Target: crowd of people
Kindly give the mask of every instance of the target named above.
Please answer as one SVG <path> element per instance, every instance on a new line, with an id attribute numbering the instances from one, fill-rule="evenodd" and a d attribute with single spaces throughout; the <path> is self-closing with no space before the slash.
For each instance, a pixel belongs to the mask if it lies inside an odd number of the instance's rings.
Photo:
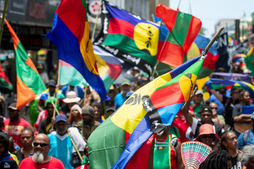
<path id="1" fill-rule="evenodd" d="M 16 108 L 16 102 L 9 104 L 6 113 L 2 112 L 0 120 L 1 129 L 0 134 L 0 168 L 65 168 L 69 169 L 78 168 L 89 168 L 89 158 L 87 141 L 92 132 L 118 109 L 136 90 L 144 85 L 146 80 L 139 78 L 139 82 L 131 82 L 126 79 L 122 81 L 121 85 L 112 85 L 108 92 L 109 100 L 101 102 L 99 95 L 88 87 L 66 85 L 57 90 L 57 85 L 54 79 L 46 80 L 45 85 L 49 88 L 39 96 L 36 105 L 36 112 L 31 107 L 28 111 L 30 119 L 25 119 L 26 115 L 21 117 L 20 110 Z M 200 164 L 200 168 L 211 168 L 222 169 L 226 168 L 239 169 L 244 168 L 251 169 L 254 164 L 254 125 L 253 101 L 248 91 L 238 88 L 230 86 L 223 87 L 215 90 L 209 82 L 206 82 L 203 87 L 209 89 L 210 97 L 204 101 L 204 94 L 202 90 L 194 89 L 189 99 L 183 107 L 177 114 L 172 124 L 161 132 L 155 135 L 153 147 L 153 164 L 152 168 L 176 168 L 183 169 L 185 168 L 181 153 L 181 144 L 190 141 L 202 143 L 212 149 L 212 153 Z M 245 113 L 251 109 L 252 113 Z M 45 74 L 42 79 L 47 79 Z"/>

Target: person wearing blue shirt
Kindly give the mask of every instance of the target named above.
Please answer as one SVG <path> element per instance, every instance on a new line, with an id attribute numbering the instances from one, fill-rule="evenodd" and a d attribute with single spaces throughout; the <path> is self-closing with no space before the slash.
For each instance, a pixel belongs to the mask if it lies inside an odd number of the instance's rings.
<path id="1" fill-rule="evenodd" d="M 252 113 L 251 117 L 251 121 L 252 129 L 247 130 L 239 135 L 238 140 L 238 149 L 241 150 L 242 150 L 242 149 L 245 145 L 254 144 L 254 113 Z"/>
<path id="2" fill-rule="evenodd" d="M 117 109 L 125 102 L 127 98 L 126 95 L 130 90 L 130 81 L 128 80 L 124 80 L 121 85 L 121 92 L 116 95 L 114 100 L 115 102 L 115 109 Z"/>

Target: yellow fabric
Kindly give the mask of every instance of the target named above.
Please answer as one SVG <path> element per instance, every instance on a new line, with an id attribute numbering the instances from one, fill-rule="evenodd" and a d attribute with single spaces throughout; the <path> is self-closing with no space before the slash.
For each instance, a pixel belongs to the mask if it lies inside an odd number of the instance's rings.
<path id="1" fill-rule="evenodd" d="M 15 162 L 16 162 L 17 166 L 19 166 L 19 162 L 17 157 L 15 157 L 17 156 L 11 153 L 9 153 Z"/>

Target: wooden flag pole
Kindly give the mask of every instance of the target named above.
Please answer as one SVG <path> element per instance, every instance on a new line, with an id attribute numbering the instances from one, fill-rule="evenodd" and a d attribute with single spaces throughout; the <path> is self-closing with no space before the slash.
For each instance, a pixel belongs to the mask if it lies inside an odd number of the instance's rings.
<path id="1" fill-rule="evenodd" d="M 58 93 L 59 86 L 60 76 L 60 69 L 61 61 L 59 58 L 58 65 L 58 76 L 57 81 L 56 92 L 56 96 L 55 105 L 57 105 Z M 53 119 L 55 119 L 55 116 L 56 110 L 59 115 L 59 112 L 55 109 L 57 108 L 55 108 L 53 112 Z M 60 102 L 59 105 L 60 107 Z"/>
<path id="2" fill-rule="evenodd" d="M 0 34 L 0 47 L 1 45 L 2 36 L 3 32 L 4 22 L 6 10 L 7 8 L 8 0 L 5 0 L 4 8 L 3 13 L 1 17 L 2 17 L 1 23 Z"/>
<path id="3" fill-rule="evenodd" d="M 74 147 L 82 163 L 83 160 L 81 155 L 75 143 L 68 130 L 67 131 L 67 132 Z"/>

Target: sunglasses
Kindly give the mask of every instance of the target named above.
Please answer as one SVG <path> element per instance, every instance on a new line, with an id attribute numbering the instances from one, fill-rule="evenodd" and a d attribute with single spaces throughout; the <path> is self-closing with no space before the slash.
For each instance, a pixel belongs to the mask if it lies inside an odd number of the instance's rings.
<path id="1" fill-rule="evenodd" d="M 215 107 L 211 107 L 211 109 L 213 109 L 217 110 L 217 108 Z"/>
<path id="2" fill-rule="evenodd" d="M 40 147 L 44 147 L 49 145 L 50 144 L 42 143 L 37 143 L 35 142 L 33 143 L 34 147 L 38 147 L 36 146 L 40 145 Z"/>
<path id="3" fill-rule="evenodd" d="M 214 138 L 214 135 L 212 134 L 208 135 L 201 135 L 200 137 L 204 138 L 202 139 L 210 138 Z"/>

